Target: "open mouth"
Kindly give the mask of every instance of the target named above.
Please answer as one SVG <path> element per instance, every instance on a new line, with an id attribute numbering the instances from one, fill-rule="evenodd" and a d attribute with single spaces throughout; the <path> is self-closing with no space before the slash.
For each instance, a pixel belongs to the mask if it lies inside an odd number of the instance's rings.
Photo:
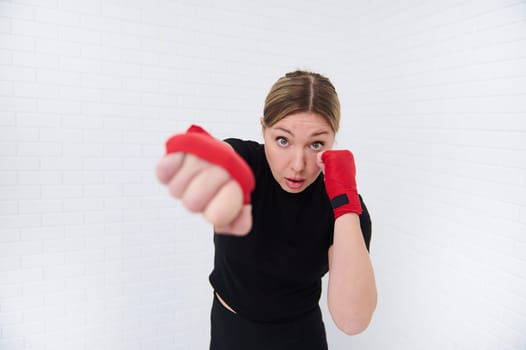
<path id="1" fill-rule="evenodd" d="M 292 189 L 298 189 L 302 187 L 305 182 L 305 180 L 304 179 L 296 178 L 285 178 L 286 183 L 289 188 Z"/>

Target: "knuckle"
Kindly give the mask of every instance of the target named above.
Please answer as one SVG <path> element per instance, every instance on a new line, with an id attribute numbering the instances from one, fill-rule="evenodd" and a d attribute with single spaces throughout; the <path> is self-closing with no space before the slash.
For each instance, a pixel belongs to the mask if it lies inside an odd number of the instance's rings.
<path id="1" fill-rule="evenodd" d="M 181 200 L 181 201 L 185 208 L 192 212 L 201 212 L 203 208 L 203 206 L 202 202 L 199 197 L 191 194 L 187 196 L 186 191 Z"/>
<path id="2" fill-rule="evenodd" d="M 182 191 L 180 187 L 177 183 L 172 180 L 169 184 L 168 186 L 168 190 L 171 196 L 176 198 L 180 198 L 182 194 Z"/>

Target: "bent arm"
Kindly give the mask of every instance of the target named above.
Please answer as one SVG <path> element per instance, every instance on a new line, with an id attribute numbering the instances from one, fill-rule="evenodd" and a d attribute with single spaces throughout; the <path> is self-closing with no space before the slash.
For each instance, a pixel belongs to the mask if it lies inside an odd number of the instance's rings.
<path id="1" fill-rule="evenodd" d="M 335 221 L 333 245 L 329 249 L 328 307 L 333 320 L 339 329 L 350 335 L 358 334 L 368 327 L 377 304 L 377 293 L 373 267 L 370 257 L 365 244 L 360 226 L 360 220 L 358 214 L 348 213 L 339 217 Z"/>

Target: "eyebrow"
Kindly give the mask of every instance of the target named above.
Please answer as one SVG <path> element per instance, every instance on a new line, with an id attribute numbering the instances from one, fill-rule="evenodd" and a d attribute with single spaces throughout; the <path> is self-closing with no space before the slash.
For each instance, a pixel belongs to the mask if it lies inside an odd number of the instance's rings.
<path id="1" fill-rule="evenodd" d="M 329 134 L 329 132 L 327 131 L 319 131 L 311 134 L 311 137 L 314 137 L 322 135 Z M 280 130 L 291 135 L 292 136 L 294 136 L 293 132 L 285 128 L 281 127 L 276 127 L 277 130 Z"/>

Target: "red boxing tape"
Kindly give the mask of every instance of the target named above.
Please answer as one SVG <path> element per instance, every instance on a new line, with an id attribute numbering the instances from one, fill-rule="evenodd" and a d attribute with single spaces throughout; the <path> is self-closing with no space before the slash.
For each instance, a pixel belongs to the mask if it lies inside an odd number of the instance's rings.
<path id="1" fill-rule="evenodd" d="M 189 129 L 184 133 L 175 135 L 169 138 L 166 143 L 166 154 L 178 152 L 189 153 L 225 169 L 230 175 L 242 188 L 244 199 L 244 204 L 250 204 L 250 196 L 255 186 L 255 181 L 254 176 L 250 168 L 243 158 L 236 153 L 229 145 L 216 139 L 201 127 L 196 125 L 191 125 Z"/>
<path id="2" fill-rule="evenodd" d="M 335 219 L 346 213 L 354 213 L 361 214 L 362 210 L 361 203 L 359 199 L 356 182 L 356 171 L 353 153 L 347 150 L 327 150 L 322 154 L 322 158 L 325 168 L 324 178 L 326 190 L 332 205 Z"/>

